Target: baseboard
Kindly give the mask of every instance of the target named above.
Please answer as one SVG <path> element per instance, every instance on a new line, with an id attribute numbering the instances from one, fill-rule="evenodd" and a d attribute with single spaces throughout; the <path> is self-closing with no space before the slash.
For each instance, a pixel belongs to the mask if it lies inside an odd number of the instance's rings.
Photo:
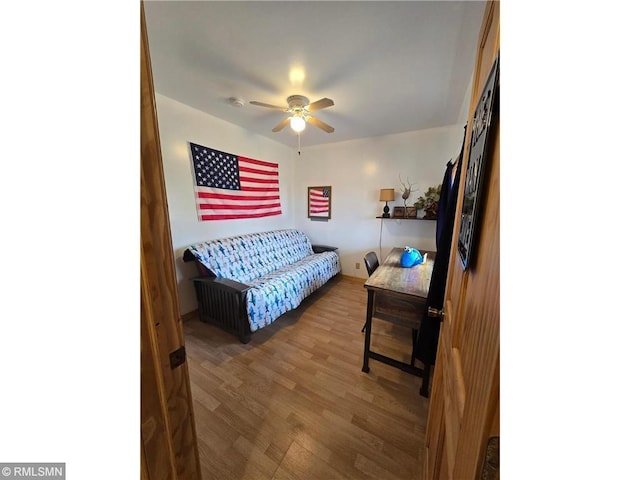
<path id="1" fill-rule="evenodd" d="M 199 318 L 198 311 L 197 309 L 190 312 L 184 313 L 186 314 L 181 315 L 181 319 L 183 323 L 189 321 L 196 320 Z"/>
<path id="2" fill-rule="evenodd" d="M 343 278 L 352 281 L 365 282 L 366 280 L 366 278 L 357 277 L 343 274 L 341 274 L 341 278 Z"/>

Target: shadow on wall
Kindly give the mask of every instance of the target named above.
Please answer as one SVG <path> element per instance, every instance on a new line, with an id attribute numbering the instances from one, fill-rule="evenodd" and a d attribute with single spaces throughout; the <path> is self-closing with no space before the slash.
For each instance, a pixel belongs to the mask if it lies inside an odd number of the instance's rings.
<path id="1" fill-rule="evenodd" d="M 181 254 L 175 261 L 176 277 L 179 307 L 179 312 L 181 316 L 191 313 L 197 310 L 198 307 L 196 294 L 192 279 L 198 277 L 198 270 L 194 262 L 184 262 Z"/>
<path id="2" fill-rule="evenodd" d="M 407 245 L 419 249 L 435 251 L 436 247 L 435 241 L 436 225 L 436 220 L 419 220 L 397 219 L 392 219 L 381 220 L 384 222 L 378 246 L 382 245 L 383 251 L 386 244 L 389 248 L 396 247 L 403 247 Z"/>

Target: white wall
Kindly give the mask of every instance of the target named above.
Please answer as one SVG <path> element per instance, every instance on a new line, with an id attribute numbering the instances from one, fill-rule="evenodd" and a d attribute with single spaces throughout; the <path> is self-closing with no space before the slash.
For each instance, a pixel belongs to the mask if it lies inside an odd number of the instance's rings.
<path id="1" fill-rule="evenodd" d="M 469 113 L 469 109 L 472 89 L 474 77 L 473 79 L 473 75 L 469 81 L 467 89 L 459 112 L 458 119 L 458 123 L 464 125 L 467 121 Z"/>
<path id="2" fill-rule="evenodd" d="M 435 221 L 400 220 L 390 219 L 383 220 L 374 218 L 381 215 L 385 203 L 379 201 L 379 189 L 393 187 L 396 191 L 396 202 L 388 202 L 392 213 L 394 206 L 402 206 L 400 176 L 406 184 L 407 176 L 416 189 L 406 203 L 411 206 L 427 188 L 441 183 L 447 162 L 458 155 L 463 139 L 463 125 L 451 126 L 304 148 L 299 158 L 295 158 L 295 226 L 310 236 L 313 243 L 328 244 L 338 246 L 344 275 L 366 278 L 367 274 L 363 264 L 363 257 L 370 250 L 376 251 L 382 260 L 392 247 L 409 245 L 421 249 L 435 250 Z M 327 185 L 332 187 L 332 212 L 330 220 L 319 221 L 307 218 L 307 186 Z M 360 269 L 356 269 L 356 262 L 360 263 Z"/>
<path id="3" fill-rule="evenodd" d="M 188 245 L 202 241 L 239 234 L 284 228 L 297 228 L 306 233 L 313 243 L 338 246 L 344 274 L 363 278 L 367 276 L 363 263 L 364 254 L 373 249 L 383 258 L 393 246 L 410 246 L 435 250 L 435 221 L 399 220 L 381 220 L 374 217 L 381 215 L 384 203 L 378 201 L 380 188 L 395 188 L 397 201 L 389 203 L 390 208 L 402 204 L 400 178 L 410 180 L 416 190 L 408 200 L 409 206 L 429 187 L 441 183 L 447 161 L 457 156 L 462 142 L 463 125 L 458 125 L 305 148 L 302 138 L 300 155 L 293 149 L 187 106 L 156 93 L 157 113 L 177 278 L 180 313 L 185 314 L 198 308 L 191 278 L 197 275 L 195 264 L 182 262 L 182 254 Z M 187 145 L 190 141 L 232 153 L 278 163 L 283 215 L 259 219 L 199 222 L 197 218 L 193 177 Z M 307 186 L 327 185 L 332 187 L 332 218 L 323 222 L 307 219 Z M 355 268 L 356 261 L 360 263 L 360 269 Z M 285 130 L 282 134 L 293 134 Z"/>
<path id="4" fill-rule="evenodd" d="M 263 136 L 253 134 L 244 129 L 192 108 L 160 94 L 156 94 L 156 105 L 173 246 L 174 252 L 180 309 L 180 313 L 184 314 L 197 309 L 197 302 L 193 285 L 190 279 L 197 275 L 195 264 L 182 262 L 182 254 L 188 245 L 215 238 L 281 228 L 294 228 L 293 201 L 293 150 Z M 243 219 L 228 221 L 199 221 L 197 217 L 193 175 L 187 142 L 193 142 L 230 153 L 272 162 L 279 164 L 279 175 L 282 215 L 255 219 Z"/>

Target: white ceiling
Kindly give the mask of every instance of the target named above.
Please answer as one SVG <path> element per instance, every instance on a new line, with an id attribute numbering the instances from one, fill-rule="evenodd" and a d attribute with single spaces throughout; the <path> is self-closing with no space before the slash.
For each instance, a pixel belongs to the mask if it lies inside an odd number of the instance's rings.
<path id="1" fill-rule="evenodd" d="M 337 2 L 323 1 L 248 2 L 242 1 L 145 1 L 144 5 L 156 92 L 289 146 L 297 146 L 297 137 L 289 127 L 275 134 L 271 130 L 287 113 L 248 104 L 250 100 L 286 107 L 286 97 L 295 94 L 305 95 L 312 102 L 327 96 L 336 103 L 312 114 L 336 129 L 329 134 L 309 124 L 301 136 L 301 144 L 308 146 L 456 124 L 473 71 L 478 37 L 485 5 L 482 1 Z M 245 107 L 232 107 L 229 97 L 239 97 L 245 101 Z M 296 78 L 294 72 L 303 72 L 303 78 Z"/>

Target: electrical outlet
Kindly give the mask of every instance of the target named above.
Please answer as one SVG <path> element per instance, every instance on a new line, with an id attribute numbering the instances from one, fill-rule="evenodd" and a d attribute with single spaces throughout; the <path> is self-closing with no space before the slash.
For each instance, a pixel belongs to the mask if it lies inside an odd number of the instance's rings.
<path id="1" fill-rule="evenodd" d="M 360 269 L 360 262 L 356 262 L 355 267 L 356 269 Z"/>

